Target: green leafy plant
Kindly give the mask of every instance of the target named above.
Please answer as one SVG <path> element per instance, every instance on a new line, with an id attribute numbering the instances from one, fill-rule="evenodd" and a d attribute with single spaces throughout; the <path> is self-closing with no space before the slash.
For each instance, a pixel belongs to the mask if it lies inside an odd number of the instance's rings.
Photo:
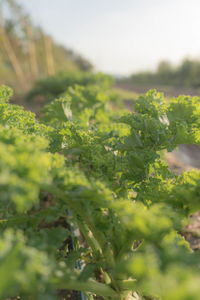
<path id="1" fill-rule="evenodd" d="M 43 108 L 42 118 L 39 122 L 33 114 L 8 103 L 9 89 L 2 87 L 0 93 L 0 192 L 1 199 L 0 218 L 0 273 L 6 272 L 7 279 L 0 283 L 0 294 L 2 299 L 13 296 L 30 297 L 37 299 L 58 299 L 60 290 L 71 290 L 82 291 L 90 300 L 98 296 L 106 300 L 116 299 L 127 300 L 147 297 L 151 299 L 178 300 L 198 299 L 200 292 L 199 253 L 192 251 L 180 232 L 189 221 L 190 214 L 200 209 L 200 171 L 186 172 L 179 176 L 170 171 L 163 158 L 163 151 L 172 151 L 179 144 L 199 144 L 200 115 L 199 98 L 181 96 L 166 103 L 163 95 L 152 90 L 137 100 L 134 112 L 130 113 L 124 109 L 113 111 L 109 94 L 100 87 L 88 86 L 76 86 L 67 90 L 64 96 L 55 100 Z M 16 274 L 20 274 L 18 281 Z M 82 268 L 76 268 L 81 264 Z"/>

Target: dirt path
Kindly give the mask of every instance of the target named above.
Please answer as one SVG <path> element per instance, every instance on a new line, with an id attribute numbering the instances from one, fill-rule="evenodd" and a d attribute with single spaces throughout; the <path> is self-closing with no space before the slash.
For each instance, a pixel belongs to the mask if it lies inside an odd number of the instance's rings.
<path id="1" fill-rule="evenodd" d="M 196 96 L 200 96 L 200 90 L 196 89 L 187 88 L 175 87 L 177 88 L 166 86 L 154 85 L 141 85 L 123 82 L 117 82 L 116 84 L 116 88 L 117 88 L 128 91 L 132 91 L 138 94 L 143 94 L 147 92 L 147 91 L 151 89 L 155 89 L 161 92 L 163 92 L 166 97 L 176 97 L 180 95 L 187 95 Z"/>

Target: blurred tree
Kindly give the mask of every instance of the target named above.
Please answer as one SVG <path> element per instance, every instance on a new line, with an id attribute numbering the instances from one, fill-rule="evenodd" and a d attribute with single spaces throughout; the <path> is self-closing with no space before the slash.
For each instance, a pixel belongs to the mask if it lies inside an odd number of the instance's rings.
<path id="1" fill-rule="evenodd" d="M 157 72 L 163 74 L 161 73 L 171 72 L 173 69 L 172 64 L 168 61 L 161 61 L 158 66 L 157 68 Z"/>
<path id="2" fill-rule="evenodd" d="M 6 84 L 15 89 L 15 93 L 21 94 L 27 91 L 27 89 L 31 88 L 36 80 L 64 71 L 91 70 L 93 66 L 86 59 L 61 45 L 58 44 L 39 27 L 33 25 L 29 16 L 24 10 L 23 7 L 18 4 L 17 0 L 0 0 L 0 10 L 2 11 L 4 4 L 6 9 L 6 15 L 1 14 L 0 21 L 0 37 L 1 41 L 0 46 L 0 62 L 1 66 L 0 73 L 0 84 Z"/>
<path id="3" fill-rule="evenodd" d="M 91 71 L 93 67 L 91 63 L 90 62 L 79 55 L 77 56 L 75 56 L 74 60 L 78 66 L 79 66 L 80 70 L 85 71 Z"/>
<path id="4" fill-rule="evenodd" d="M 161 61 L 158 66 L 157 69 L 157 81 L 161 83 L 161 84 L 165 84 L 165 82 L 172 82 L 174 79 L 173 73 L 174 71 L 172 66 L 170 62 L 168 61 Z"/>
<path id="5" fill-rule="evenodd" d="M 28 45 L 30 62 L 30 67 L 32 75 L 32 79 L 35 80 L 37 79 L 38 71 L 37 61 L 36 54 L 36 50 L 34 38 L 33 33 L 33 28 L 31 23 L 30 18 L 27 14 L 25 14 L 21 5 L 17 4 L 15 0 L 7 0 L 8 4 L 9 4 L 12 11 L 18 21 L 21 25 L 22 30 L 24 30 L 25 31 Z"/>
<path id="6" fill-rule="evenodd" d="M 196 88 L 200 87 L 200 61 L 194 60 L 185 59 L 179 67 L 177 71 L 177 76 L 179 79 L 179 84 L 184 86 Z"/>
<path id="7" fill-rule="evenodd" d="M 1 0 L 3 1 L 0 1 L 0 36 L 4 49 L 7 54 L 11 64 L 22 87 L 26 90 L 26 82 L 25 77 L 23 73 L 23 71 L 21 67 L 18 59 L 11 43 L 8 36 L 8 32 L 6 31 L 3 12 L 3 5 L 5 1 Z M 11 32 L 13 28 L 11 23 L 10 22 L 9 32 Z"/>
<path id="8" fill-rule="evenodd" d="M 168 61 L 161 61 L 158 66 L 155 72 L 141 72 L 136 74 L 132 74 L 129 78 L 121 80 L 121 81 L 139 85 L 144 86 L 149 86 L 154 85 L 155 87 L 164 86 L 168 86 L 182 88 L 200 88 L 200 60 L 184 59 L 179 66 L 175 67 Z"/>

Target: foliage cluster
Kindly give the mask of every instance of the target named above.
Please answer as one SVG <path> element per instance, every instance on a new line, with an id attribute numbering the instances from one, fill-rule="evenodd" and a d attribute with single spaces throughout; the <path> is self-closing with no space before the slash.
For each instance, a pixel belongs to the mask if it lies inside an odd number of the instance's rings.
<path id="1" fill-rule="evenodd" d="M 0 214 L 0 272 L 1 276 L 0 289 L 0 298 L 5 299 L 9 297 L 20 295 L 22 299 L 58 299 L 58 290 L 82 290 L 89 299 L 99 296 L 106 300 L 117 299 L 123 300 L 147 297 L 151 299 L 178 300 L 199 299 L 200 290 L 199 253 L 192 251 L 180 232 L 188 222 L 190 214 L 200 209 L 200 171 L 186 172 L 179 176 L 169 171 L 168 167 L 162 159 L 164 150 L 171 151 L 179 144 L 200 144 L 200 99 L 182 96 L 165 103 L 163 95 L 153 90 L 138 98 L 132 114 L 124 109 L 114 111 L 111 106 L 109 94 L 100 87 L 94 86 L 71 86 L 63 97 L 58 98 L 45 106 L 40 121 L 31 113 L 18 106 L 9 105 L 10 89 L 5 87 L 0 88 L 0 197 L 1 201 Z"/>
<path id="2" fill-rule="evenodd" d="M 83 72 L 79 71 L 77 72 L 62 72 L 53 76 L 48 77 L 37 81 L 36 82 L 32 90 L 28 93 L 27 97 L 27 101 L 35 101 L 36 97 L 40 97 L 46 102 L 51 101 L 56 98 L 62 95 L 66 92 L 69 87 L 76 85 L 86 86 L 91 85 L 95 85 L 99 86 L 103 89 L 109 88 L 113 83 L 113 79 L 111 76 L 100 73 L 94 74 L 90 72 Z"/>

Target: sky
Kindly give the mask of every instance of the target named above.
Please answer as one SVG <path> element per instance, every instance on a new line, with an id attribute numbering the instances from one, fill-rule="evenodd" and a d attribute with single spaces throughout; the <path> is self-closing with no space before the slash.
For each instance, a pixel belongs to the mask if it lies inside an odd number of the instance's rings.
<path id="1" fill-rule="evenodd" d="M 33 22 L 37 25 L 41 25 L 45 31 L 51 35 L 56 41 L 65 46 L 76 51 L 92 62 L 96 70 L 118 75 L 128 75 L 139 71 L 154 70 L 161 60 L 168 60 L 175 64 L 180 63 L 185 57 L 194 58 L 200 58 L 200 0 L 18 0 L 18 3 L 23 4 L 27 12 L 31 14 Z"/>

